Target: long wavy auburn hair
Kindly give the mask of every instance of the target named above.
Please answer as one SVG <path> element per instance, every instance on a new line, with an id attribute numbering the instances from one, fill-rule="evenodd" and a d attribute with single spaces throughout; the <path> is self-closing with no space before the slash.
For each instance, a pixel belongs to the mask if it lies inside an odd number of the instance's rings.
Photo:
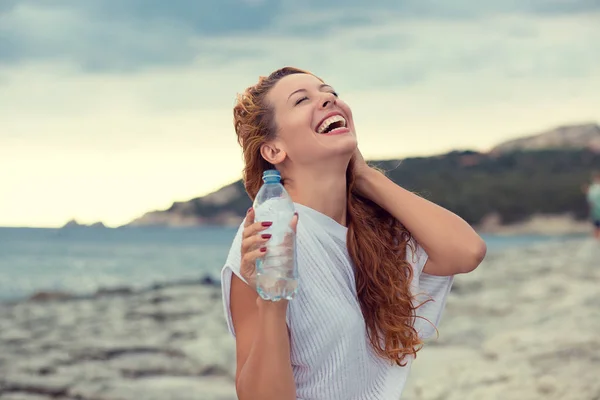
<path id="1" fill-rule="evenodd" d="M 413 272 L 406 258 L 406 247 L 412 245 L 411 235 L 399 221 L 375 203 L 357 193 L 355 183 L 354 163 L 351 159 L 347 172 L 347 245 L 350 256 L 354 264 L 356 289 L 370 342 L 375 352 L 380 356 L 402 366 L 406 364 L 405 357 L 409 355 L 416 356 L 416 352 L 422 347 L 422 343 L 413 325 L 418 305 L 414 304 L 410 289 Z M 243 174 L 246 191 L 253 201 L 261 186 L 263 170 L 275 168 L 261 156 L 260 149 L 262 144 L 274 138 L 277 132 L 272 106 L 267 103 L 266 96 L 279 80 L 291 74 L 310 73 L 293 67 L 285 67 L 274 72 L 267 77 L 260 77 L 257 84 L 246 89 L 244 93 L 238 95 L 236 104 L 233 110 L 235 131 L 242 149 L 245 163 Z"/>

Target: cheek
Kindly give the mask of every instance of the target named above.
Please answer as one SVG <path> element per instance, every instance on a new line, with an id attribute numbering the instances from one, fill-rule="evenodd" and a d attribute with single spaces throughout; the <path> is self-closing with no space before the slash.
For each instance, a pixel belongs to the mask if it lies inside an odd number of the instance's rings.
<path id="1" fill-rule="evenodd" d="M 299 113 L 295 115 L 289 115 L 284 122 L 282 121 L 278 134 L 287 146 L 289 151 L 293 152 L 295 148 L 305 148 L 310 141 L 309 138 L 313 136 L 311 125 L 310 115 L 305 115 L 305 113 Z"/>
<path id="2" fill-rule="evenodd" d="M 301 140 L 302 136 L 303 138 L 307 132 L 312 132 L 311 123 L 312 125 L 312 115 L 310 112 L 309 107 L 304 107 L 303 109 L 299 109 L 295 110 L 287 115 L 284 123 L 286 134 L 291 140 Z"/>
<path id="3" fill-rule="evenodd" d="M 352 120 L 353 115 L 352 114 L 351 108 L 344 102 L 340 100 L 338 102 L 339 105 L 349 118 Z"/>

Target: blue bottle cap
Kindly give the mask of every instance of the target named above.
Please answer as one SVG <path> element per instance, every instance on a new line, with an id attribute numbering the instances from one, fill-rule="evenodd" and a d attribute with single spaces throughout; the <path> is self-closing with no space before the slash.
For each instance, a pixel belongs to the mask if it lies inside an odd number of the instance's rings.
<path id="1" fill-rule="evenodd" d="M 268 182 L 280 182 L 281 178 L 280 172 L 278 170 L 274 169 L 268 169 L 270 170 L 265 170 L 263 173 L 263 181 Z"/>

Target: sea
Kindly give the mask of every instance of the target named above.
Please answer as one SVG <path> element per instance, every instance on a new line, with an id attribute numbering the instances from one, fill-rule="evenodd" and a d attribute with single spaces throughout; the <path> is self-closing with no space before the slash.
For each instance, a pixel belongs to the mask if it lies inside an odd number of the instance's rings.
<path id="1" fill-rule="evenodd" d="M 237 228 L 227 227 L 161 228 L 98 228 L 76 227 L 55 229 L 21 228 L 0 228 L 0 301 L 23 299 L 39 291 L 56 291 L 79 295 L 88 295 L 103 289 L 108 290 L 125 288 L 140 289 L 158 284 L 201 279 L 208 277 L 218 281 L 220 270 L 225 260 Z M 490 252 L 558 239 L 555 236 L 484 236 Z"/>

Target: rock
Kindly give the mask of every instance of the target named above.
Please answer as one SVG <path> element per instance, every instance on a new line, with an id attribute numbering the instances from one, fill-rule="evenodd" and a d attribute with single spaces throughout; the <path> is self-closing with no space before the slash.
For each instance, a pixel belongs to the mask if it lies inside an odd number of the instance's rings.
<path id="1" fill-rule="evenodd" d="M 74 383 L 69 377 L 53 376 L 45 376 L 26 374 L 12 373 L 0 378 L 2 382 L 2 388 L 3 392 L 20 392 L 32 395 L 36 395 L 52 397 L 65 396 L 68 392 L 68 388 Z"/>
<path id="2" fill-rule="evenodd" d="M 219 285 L 220 283 L 210 276 L 205 276 L 200 280 L 200 284 L 204 285 L 215 286 Z"/>
<path id="3" fill-rule="evenodd" d="M 555 381 L 552 377 L 548 376 L 541 376 L 537 381 L 537 388 L 539 393 L 543 395 L 549 395 L 556 391 L 556 385 Z"/>
<path id="4" fill-rule="evenodd" d="M 74 228 L 76 228 L 84 226 L 79 223 L 74 219 L 70 219 L 63 227 L 63 229 Z"/>
<path id="5" fill-rule="evenodd" d="M 61 228 L 63 229 L 84 228 L 106 228 L 106 227 L 103 222 L 96 222 L 88 225 L 79 223 L 76 219 L 71 219 Z"/>
<path id="6" fill-rule="evenodd" d="M 128 296 L 132 294 L 133 293 L 133 289 L 129 287 L 116 287 L 114 288 L 101 288 L 96 291 L 95 295 L 96 297 L 105 296 Z"/>
<path id="7" fill-rule="evenodd" d="M 73 297 L 71 294 L 65 292 L 55 291 L 41 291 L 35 293 L 29 297 L 29 301 L 41 302 L 61 300 L 67 300 Z"/>

